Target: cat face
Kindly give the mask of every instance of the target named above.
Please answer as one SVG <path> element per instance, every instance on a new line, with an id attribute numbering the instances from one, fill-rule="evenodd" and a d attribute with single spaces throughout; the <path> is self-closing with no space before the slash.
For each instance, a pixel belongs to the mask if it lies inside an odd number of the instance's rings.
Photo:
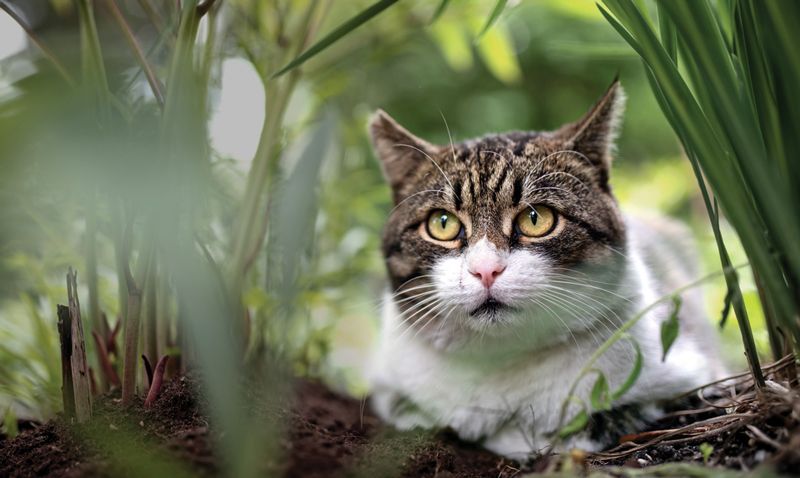
<path id="1" fill-rule="evenodd" d="M 570 323 L 569 328 L 591 325 L 581 318 L 602 307 L 597 290 L 613 291 L 625 238 L 623 222 L 607 183 L 615 128 L 624 97 L 616 81 L 583 119 L 551 132 L 515 132 L 488 136 L 449 146 L 435 146 L 413 135 L 380 110 L 370 123 L 373 142 L 395 201 L 383 234 L 383 254 L 394 293 L 393 299 L 407 325 L 442 333 L 457 328 L 492 333 L 509 329 L 498 325 L 536 326 L 541 334 L 555 329 L 556 320 Z M 581 303 L 584 310 L 574 306 L 567 303 Z"/>

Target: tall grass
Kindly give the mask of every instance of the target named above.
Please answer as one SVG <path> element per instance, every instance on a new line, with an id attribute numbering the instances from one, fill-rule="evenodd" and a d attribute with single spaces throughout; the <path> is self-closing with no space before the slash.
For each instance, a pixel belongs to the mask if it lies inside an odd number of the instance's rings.
<path id="1" fill-rule="evenodd" d="M 119 292 L 117 299 L 124 326 L 122 353 L 115 353 L 122 363 L 122 405 L 131 405 L 147 386 L 141 375 L 141 352 L 163 373 L 163 355 L 172 353 L 169 341 L 181 345 L 180 359 L 201 371 L 213 421 L 225 432 L 220 444 L 228 475 L 253 476 L 263 450 L 277 426 L 250 418 L 242 385 L 248 334 L 253 344 L 265 339 L 248 329 L 242 297 L 245 286 L 264 286 L 251 266 L 267 248 L 281 247 L 283 277 L 292 277 L 312 237 L 316 206 L 314 191 L 320 165 L 331 140 L 333 122 L 328 118 L 310 134 L 310 143 L 283 187 L 279 176 L 285 143 L 284 113 L 303 72 L 299 66 L 398 1 L 381 0 L 359 12 L 316 42 L 315 37 L 330 10 L 328 2 L 313 0 L 268 5 L 260 0 L 231 2 L 226 7 L 246 18 L 281 16 L 275 30 L 271 24 L 257 22 L 250 47 L 270 51 L 268 58 L 254 58 L 266 91 L 264 126 L 242 197 L 225 206 L 237 214 L 229 234 L 211 248 L 204 238 L 203 227 L 213 221 L 227 221 L 210 211 L 215 184 L 211 170 L 215 162 L 207 130 L 209 93 L 213 89 L 223 41 L 217 35 L 221 0 L 165 2 L 156 7 L 149 2 L 140 2 L 157 33 L 152 45 L 146 49 L 129 23 L 130 6 L 116 0 L 75 0 L 80 36 L 80 78 L 75 85 L 78 101 L 43 103 L 35 113 L 30 107 L 23 111 L 36 120 L 53 123 L 53 130 L 41 148 L 53 155 L 72 150 L 76 159 L 65 177 L 79 191 L 85 259 L 80 278 L 88 282 L 89 325 L 95 334 L 98 350 L 111 338 L 100 307 L 99 272 L 102 250 L 113 249 Z M 142 74 L 152 98 L 144 105 L 125 89 L 112 84 L 120 62 Z M 119 49 L 104 48 L 98 24 L 105 20 L 128 48 L 124 60 Z M 72 88 L 71 68 L 37 41 L 48 60 Z M 287 300 L 294 295 L 294 283 L 287 279 L 276 295 Z M 266 244 L 273 211 L 277 225 L 276 244 Z M 265 384 L 276 401 L 284 386 L 276 381 Z M 4 10 L 25 27 L 25 19 L 0 1 Z M 165 61 L 155 64 L 159 48 Z M 100 381 L 101 391 L 114 381 Z M 203 20 L 207 34 L 199 39 Z M 102 366 L 93 367 L 101 377 Z M 72 198 L 64 194 L 64 205 Z"/>
<path id="2" fill-rule="evenodd" d="M 716 2 L 705 0 L 658 0 L 655 22 L 644 2 L 631 0 L 603 0 L 600 10 L 609 22 L 642 59 L 651 86 L 661 109 L 681 141 L 701 189 L 716 239 L 729 293 L 741 332 L 746 353 L 757 383 L 763 383 L 746 309 L 743 302 L 736 270 L 732 268 L 718 225 L 722 215 L 730 222 L 740 238 L 753 270 L 768 325 L 772 351 L 776 358 L 800 349 L 800 216 L 796 209 L 800 195 L 800 103 L 796 89 L 800 82 L 800 31 L 792 27 L 800 22 L 800 4 L 789 0 L 723 0 Z"/>

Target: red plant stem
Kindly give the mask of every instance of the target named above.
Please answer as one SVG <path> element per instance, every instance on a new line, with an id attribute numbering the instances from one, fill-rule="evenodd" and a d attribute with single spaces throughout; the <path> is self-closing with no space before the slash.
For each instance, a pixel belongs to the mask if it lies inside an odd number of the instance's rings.
<path id="1" fill-rule="evenodd" d="M 100 364 L 104 375 L 107 382 L 118 388 L 120 385 L 120 379 L 116 371 L 111 364 L 107 349 L 105 344 L 99 333 L 96 331 L 92 331 L 92 335 L 95 341 Z"/>
<path id="2" fill-rule="evenodd" d="M 162 386 L 164 373 L 169 357 L 168 355 L 164 355 L 159 360 L 155 368 L 151 385 L 146 399 L 144 403 L 144 408 L 150 408 L 157 398 Z"/>
<path id="3" fill-rule="evenodd" d="M 147 382 L 148 390 L 152 386 L 153 378 L 153 369 L 151 364 L 148 358 L 144 353 L 141 356 L 144 365 L 147 378 Z"/>

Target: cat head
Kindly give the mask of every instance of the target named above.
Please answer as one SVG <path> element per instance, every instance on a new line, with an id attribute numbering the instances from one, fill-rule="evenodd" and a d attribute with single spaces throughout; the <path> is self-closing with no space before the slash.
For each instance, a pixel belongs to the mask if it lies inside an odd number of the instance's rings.
<path id="1" fill-rule="evenodd" d="M 434 145 L 410 133 L 383 111 L 376 112 L 369 125 L 373 143 L 395 203 L 383 232 L 383 251 L 396 305 L 406 323 L 440 338 L 456 329 L 500 334 L 512 325 L 536 329 L 538 334 L 555 333 L 559 320 L 570 329 L 586 325 L 583 317 L 600 308 L 601 293 L 588 295 L 587 286 L 610 291 L 615 284 L 607 282 L 618 267 L 625 240 L 624 223 L 610 189 L 609 175 L 617 130 L 625 96 L 616 80 L 599 101 L 579 120 L 549 132 L 514 132 L 498 134 L 448 145 Z M 573 303 L 582 303 L 585 310 L 576 310 Z M 568 301 L 573 310 L 563 313 Z"/>

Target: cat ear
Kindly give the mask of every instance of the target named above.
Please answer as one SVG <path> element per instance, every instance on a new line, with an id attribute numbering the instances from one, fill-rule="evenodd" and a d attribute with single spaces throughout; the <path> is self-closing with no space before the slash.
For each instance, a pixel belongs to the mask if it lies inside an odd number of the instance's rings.
<path id="1" fill-rule="evenodd" d="M 396 203 L 401 196 L 400 190 L 410 176 L 420 165 L 428 160 L 426 156 L 434 156 L 438 151 L 437 147 L 417 137 L 401 126 L 383 110 L 377 110 L 373 115 L 370 121 L 370 131 L 374 149 L 381 163 L 384 175 L 392 188 Z"/>
<path id="2" fill-rule="evenodd" d="M 565 139 L 564 149 L 570 149 L 585 155 L 592 164 L 599 169 L 603 185 L 607 182 L 619 126 L 624 108 L 625 94 L 617 79 L 615 79 L 603 96 L 579 121 L 563 126 L 559 132 Z"/>

